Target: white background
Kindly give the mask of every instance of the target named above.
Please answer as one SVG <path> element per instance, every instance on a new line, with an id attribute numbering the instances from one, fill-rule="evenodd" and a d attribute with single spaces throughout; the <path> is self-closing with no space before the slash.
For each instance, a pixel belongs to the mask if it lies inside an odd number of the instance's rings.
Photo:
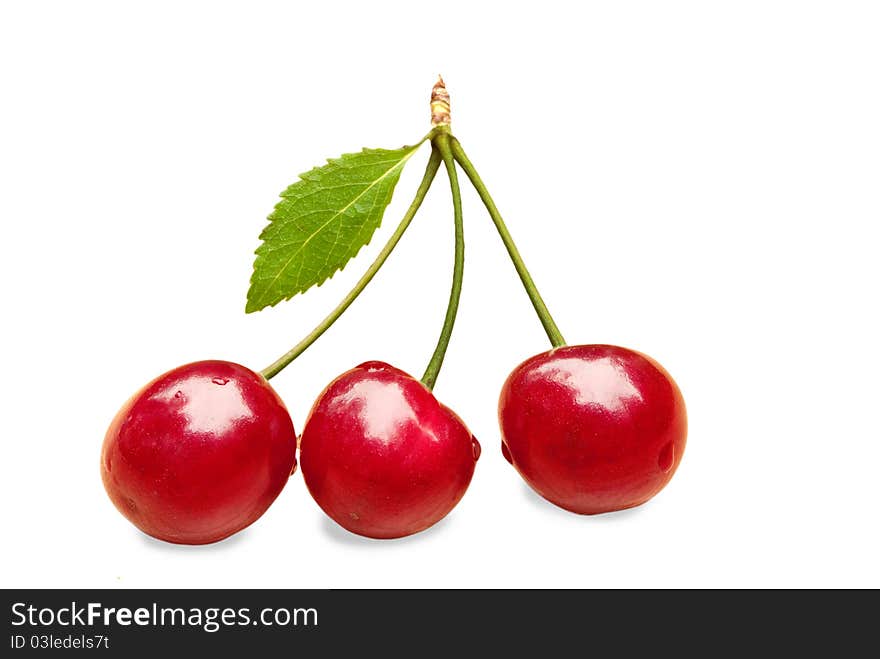
<path id="1" fill-rule="evenodd" d="M 4 3 L 0 13 L 0 268 L 2 272 L 2 586 L 254 587 L 878 587 L 878 275 L 876 227 L 880 218 L 880 16 L 875 2 L 672 2 L 564 3 L 338 3 L 50 2 Z M 177 547 L 146 538 L 117 513 L 102 490 L 97 461 L 105 428 L 123 401 L 149 379 L 178 364 L 220 357 L 261 369 L 306 333 L 341 298 L 382 245 L 411 197 L 428 150 L 411 160 L 374 242 L 327 285 L 257 315 L 242 312 L 258 234 L 281 189 L 323 159 L 367 146 L 393 148 L 418 139 L 429 129 L 427 96 L 439 71 L 453 95 L 453 128 L 492 191 L 551 310 L 570 343 L 617 343 L 654 355 L 676 378 L 689 405 L 690 441 L 678 474 L 662 493 L 639 509 L 592 518 L 567 514 L 533 495 L 501 456 L 495 411 L 500 385 L 516 363 L 549 347 L 494 230 L 473 192 L 466 187 L 467 270 L 459 321 L 435 394 L 465 419 L 485 449 L 466 497 L 446 520 L 420 535 L 397 541 L 372 541 L 349 535 L 323 516 L 297 473 L 269 512 L 245 532 L 211 547 Z M 304 356 L 273 381 L 300 430 L 314 398 L 334 376 L 367 359 L 383 359 L 419 376 L 434 346 L 446 305 L 452 257 L 451 208 L 443 175 L 387 266 L 345 317 Z"/>

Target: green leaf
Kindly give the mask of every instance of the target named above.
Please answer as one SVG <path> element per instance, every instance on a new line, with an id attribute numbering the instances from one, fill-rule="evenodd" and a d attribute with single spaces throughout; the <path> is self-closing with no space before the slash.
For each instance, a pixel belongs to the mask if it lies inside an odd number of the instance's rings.
<path id="1" fill-rule="evenodd" d="M 339 270 L 367 244 L 378 227 L 405 164 L 421 143 L 395 150 L 365 149 L 358 153 L 346 154 L 304 174 L 281 194 L 282 199 L 268 218 L 270 222 L 259 236 L 263 243 L 258 247 L 247 298 L 246 312 L 251 313 L 276 304 L 325 281 Z"/>

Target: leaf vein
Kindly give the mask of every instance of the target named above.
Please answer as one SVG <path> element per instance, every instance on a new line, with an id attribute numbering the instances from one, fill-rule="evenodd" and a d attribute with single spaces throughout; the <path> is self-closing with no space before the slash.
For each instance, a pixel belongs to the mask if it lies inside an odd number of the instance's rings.
<path id="1" fill-rule="evenodd" d="M 253 308 L 262 308 L 278 282 L 286 280 L 293 289 L 287 297 L 323 281 L 342 265 L 331 267 L 331 260 L 337 261 L 342 257 L 344 263 L 355 255 L 377 229 L 381 219 L 382 210 L 389 202 L 400 171 L 415 151 L 416 147 L 409 147 L 401 157 L 358 163 L 349 163 L 331 160 L 324 168 L 313 169 L 284 191 L 270 218 L 270 223 L 261 236 L 264 240 L 259 249 L 251 290 L 259 294 L 250 300 Z M 313 209 L 297 214 L 295 208 L 317 194 L 364 187 L 340 208 Z M 320 180 L 322 175 L 338 176 L 350 174 L 353 170 L 367 168 L 375 169 L 389 163 L 393 164 L 372 180 L 351 181 L 332 185 L 323 185 Z M 296 271 L 291 278 L 289 268 L 300 255 L 313 252 L 321 240 L 325 245 L 323 263 L 317 267 L 312 266 L 307 258 L 300 258 L 296 264 Z M 281 239 L 273 246 L 266 239 L 285 233 L 289 227 L 309 235 L 303 239 Z M 352 233 L 352 249 L 357 245 L 353 255 L 345 257 L 346 252 L 338 250 L 344 235 Z M 306 230 L 304 219 L 330 212 L 329 218 Z M 258 263 L 275 270 L 274 276 L 260 276 Z M 337 220 L 335 235 L 324 238 L 323 233 Z M 354 218 L 348 223 L 346 213 L 353 208 L 362 219 Z M 362 200 L 369 203 L 369 208 L 359 212 L 356 205 Z M 313 282 L 303 282 L 301 278 L 304 272 L 312 274 Z M 380 185 L 393 178 L 386 192 Z M 285 260 L 283 252 L 295 248 Z M 315 186 L 313 190 L 295 190 Z M 374 155 L 365 151 L 367 157 Z"/>

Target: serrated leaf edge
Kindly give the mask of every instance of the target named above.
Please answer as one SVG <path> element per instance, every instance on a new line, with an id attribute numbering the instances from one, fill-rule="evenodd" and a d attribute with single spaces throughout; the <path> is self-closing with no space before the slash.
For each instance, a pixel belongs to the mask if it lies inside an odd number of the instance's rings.
<path id="1" fill-rule="evenodd" d="M 325 227 L 362 197 L 378 183 L 386 178 L 397 168 L 401 170 L 424 142 L 426 138 L 411 146 L 406 145 L 397 149 L 368 148 L 364 147 L 358 152 L 345 153 L 336 158 L 330 158 L 326 160 L 327 164 L 341 163 L 346 156 L 374 153 L 381 151 L 399 151 L 409 149 L 409 153 L 399 160 L 343 208 L 337 212 L 308 238 L 290 258 L 266 287 L 268 291 L 305 245 Z M 348 261 L 328 274 L 324 279 L 308 287 L 293 291 L 291 294 L 273 302 L 260 305 L 265 293 L 255 302 L 248 297 L 246 303 L 245 312 L 250 313 L 273 307 L 283 301 L 289 300 L 296 295 L 303 293 L 313 286 L 319 287 L 344 268 L 350 261 L 355 259 L 363 248 L 369 244 L 376 232 L 381 226 L 382 216 L 379 222 L 366 242 L 361 245 Z M 286 187 L 280 195 L 283 199 L 275 204 L 270 219 L 284 202 L 285 194 L 291 187 L 300 181 L 310 182 L 306 177 L 323 168 L 325 166 L 315 167 L 298 175 L 298 181 Z M 254 286 L 256 269 L 255 266 L 250 279 L 250 288 Z M 253 252 L 258 258 L 261 254 L 260 250 L 265 243 L 261 243 Z M 273 223 L 271 218 L 267 226 Z M 259 235 L 262 239 L 263 232 Z"/>

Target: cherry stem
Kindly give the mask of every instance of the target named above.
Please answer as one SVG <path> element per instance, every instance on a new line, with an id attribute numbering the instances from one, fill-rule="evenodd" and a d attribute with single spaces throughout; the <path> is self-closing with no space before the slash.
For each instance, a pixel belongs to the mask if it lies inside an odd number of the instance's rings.
<path id="1" fill-rule="evenodd" d="M 448 175 L 453 203 L 455 232 L 455 252 L 452 287 L 444 321 L 438 343 L 421 380 L 428 389 L 433 389 L 442 366 L 450 340 L 458 310 L 462 286 L 464 269 L 464 234 L 462 209 L 459 185 L 454 158 L 450 145 L 452 139 L 447 126 L 436 126 L 432 144 L 441 155 Z"/>
<path id="2" fill-rule="evenodd" d="M 460 165 L 470 180 L 484 204 L 504 244 L 516 270 L 549 339 L 554 348 L 566 345 L 565 340 L 546 306 L 500 214 L 485 185 L 457 139 L 451 137 L 451 150 L 456 162 Z"/>
<path id="3" fill-rule="evenodd" d="M 385 262 L 400 240 L 417 212 L 430 187 L 439 168 L 442 158 L 437 148 L 432 145 L 432 151 L 421 182 L 413 200 L 397 228 L 369 267 L 351 290 L 330 314 L 325 318 L 307 335 L 297 344 L 277 360 L 260 372 L 268 381 L 291 363 L 317 340 L 348 308 L 370 282 Z"/>

